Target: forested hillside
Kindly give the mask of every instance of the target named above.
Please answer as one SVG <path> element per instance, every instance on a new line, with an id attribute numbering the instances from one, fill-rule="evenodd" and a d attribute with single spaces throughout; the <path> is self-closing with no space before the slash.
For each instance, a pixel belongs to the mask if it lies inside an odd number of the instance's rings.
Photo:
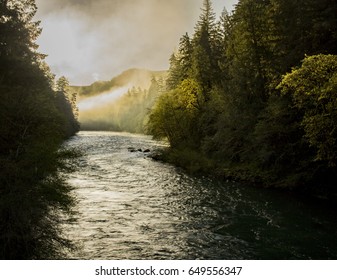
<path id="1" fill-rule="evenodd" d="M 144 133 L 147 120 L 147 116 L 155 101 L 164 89 L 164 82 L 167 76 L 167 71 L 153 71 L 142 69 L 130 69 L 123 72 L 109 81 L 102 81 L 96 82 L 89 86 L 75 87 L 70 87 L 71 92 L 77 92 L 79 96 L 78 100 L 80 109 L 79 119 L 82 130 L 101 130 L 124 131 L 136 133 Z"/>
<path id="2" fill-rule="evenodd" d="M 337 2 L 330 0 L 303 0 L 299 1 L 281 0 L 240 0 L 231 15 L 224 11 L 220 19 L 216 19 L 210 0 L 204 0 L 201 14 L 193 35 L 186 34 L 181 37 L 178 50 L 171 55 L 169 76 L 166 82 L 167 90 L 159 99 L 149 117 L 148 132 L 158 138 L 167 138 L 171 146 L 168 159 L 193 171 L 215 172 L 221 176 L 252 181 L 267 186 L 293 188 L 304 191 L 335 192 L 337 149 L 337 109 Z"/>
<path id="3" fill-rule="evenodd" d="M 87 86 L 70 86 L 70 90 L 77 93 L 80 99 L 83 98 L 93 96 L 107 92 L 114 88 L 117 88 L 127 86 L 145 89 L 149 89 L 153 77 L 160 78 L 165 78 L 167 71 L 153 71 L 145 69 L 132 68 L 127 70 L 107 81 L 97 81 Z"/>
<path id="4" fill-rule="evenodd" d="M 44 61 L 45 56 L 37 51 L 36 40 L 41 31 L 38 22 L 32 21 L 37 9 L 34 0 L 21 1 L 15 0 L 0 0 L 0 7 L 0 259 L 17 259 L 50 258 L 60 257 L 65 245 L 69 245 L 68 241 L 62 237 L 59 223 L 61 210 L 64 214 L 71 208 L 73 200 L 69 194 L 70 188 L 64 182 L 58 171 L 66 167 L 65 163 L 72 156 L 70 152 L 60 151 L 60 146 L 64 140 L 78 131 L 79 127 L 76 117 L 76 110 L 75 97 L 67 92 L 68 81 L 64 77 L 55 82 L 53 75 Z"/>

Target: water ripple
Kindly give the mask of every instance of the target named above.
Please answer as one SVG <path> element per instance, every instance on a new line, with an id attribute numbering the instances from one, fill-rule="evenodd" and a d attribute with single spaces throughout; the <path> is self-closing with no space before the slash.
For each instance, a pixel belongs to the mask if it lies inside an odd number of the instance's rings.
<path id="1" fill-rule="evenodd" d="M 69 183 L 73 185 L 75 194 L 79 202 L 76 209 L 76 222 L 72 221 L 65 225 L 67 235 L 77 243 L 79 247 L 69 258 L 82 259 L 259 259 L 316 258 L 320 259 L 337 258 L 337 246 L 334 239 L 336 235 L 336 215 L 320 207 L 320 211 L 313 212 L 308 204 L 279 193 L 244 186 L 230 182 L 224 183 L 206 178 L 191 177 L 175 167 L 151 160 L 142 152 L 131 153 L 128 148 L 155 150 L 165 145 L 146 136 L 106 132 L 81 132 L 70 140 L 66 145 L 81 149 L 84 155 L 78 159 L 79 170 L 70 175 Z"/>

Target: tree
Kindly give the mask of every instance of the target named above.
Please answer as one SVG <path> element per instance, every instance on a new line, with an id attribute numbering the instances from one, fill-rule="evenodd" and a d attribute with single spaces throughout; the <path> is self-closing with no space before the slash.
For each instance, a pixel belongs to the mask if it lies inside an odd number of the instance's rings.
<path id="1" fill-rule="evenodd" d="M 335 109 L 337 105 L 335 101 L 336 83 L 335 57 L 330 55 L 337 52 L 336 20 L 337 2 L 329 0 L 295 0 L 240 0 L 232 14 L 224 13 L 216 25 L 211 2 L 204 0 L 200 17 L 191 40 L 191 46 L 188 58 L 188 71 L 183 71 L 178 52 L 172 59 L 174 82 L 170 91 L 161 97 L 155 107 L 150 119 L 158 135 L 168 137 L 172 147 L 182 146 L 179 151 L 185 155 L 184 151 L 196 151 L 201 157 L 206 155 L 219 164 L 220 168 L 226 167 L 226 174 L 243 179 L 254 180 L 259 179 L 267 185 L 292 187 L 322 185 L 322 177 L 329 184 L 335 179 L 336 157 Z M 193 86 L 197 85 L 197 106 L 191 115 L 184 102 Z M 301 63 L 306 54 L 310 56 Z"/>
<path id="2" fill-rule="evenodd" d="M 53 77 L 43 60 L 44 55 L 38 54 L 36 40 L 41 31 L 39 27 L 39 22 L 32 21 L 37 9 L 34 0 L 0 0 L 0 194 L 0 259 L 9 259 L 55 258 L 62 257 L 61 253 L 70 243 L 62 234 L 59 223 L 61 219 L 60 211 L 68 212 L 74 201 L 70 193 L 71 188 L 66 184 L 59 171 L 65 168 L 65 163 L 71 153 L 60 151 L 60 145 L 66 136 L 65 129 L 66 125 L 70 120 L 58 106 L 56 94 L 52 87 L 54 82 Z"/>
<path id="3" fill-rule="evenodd" d="M 64 117 L 65 121 L 64 130 L 65 135 L 70 136 L 79 130 L 78 113 L 78 109 L 76 103 L 77 93 L 69 91 L 69 82 L 66 77 L 62 76 L 56 82 L 56 96 L 57 104 L 58 108 Z"/>
<path id="4" fill-rule="evenodd" d="M 172 54 L 170 60 L 170 67 L 168 77 L 166 83 L 169 91 L 175 88 L 185 79 L 188 78 L 191 73 L 192 63 L 192 56 L 193 48 L 188 34 L 186 33 L 180 40 L 179 48 L 178 51 Z"/>
<path id="5" fill-rule="evenodd" d="M 38 45 L 35 42 L 41 32 L 40 23 L 32 21 L 37 9 L 34 0 L 26 0 L 22 1 L 10 0 L 2 0 L 0 4 L 1 11 L 0 24 L 0 35 L 1 40 L 0 49 L 0 58 L 1 62 L 0 69 L 0 80 L 17 85 L 29 86 L 33 77 L 36 79 L 39 75 L 41 75 L 40 66 L 45 56 L 37 52 Z M 44 80 L 43 75 L 39 77 L 41 84 Z M 16 71 L 12 71 L 13 68 L 12 63 L 15 63 Z"/>
<path id="6" fill-rule="evenodd" d="M 202 98 L 201 89 L 198 84 L 198 83 L 190 79 L 186 79 L 181 83 L 179 87 L 161 95 L 151 112 L 149 116 L 148 126 L 148 133 L 159 139 L 163 138 L 167 138 L 173 148 L 192 145 L 198 142 L 198 130 L 195 126 L 200 108 L 200 99 Z"/>
<path id="7" fill-rule="evenodd" d="M 183 73 L 182 72 L 182 67 L 178 58 L 179 54 L 177 53 L 173 53 L 170 58 L 170 66 L 168 74 L 168 77 L 166 81 L 168 89 L 171 90 L 177 87 L 179 84 L 181 82 Z"/>
<path id="8" fill-rule="evenodd" d="M 267 98 L 268 94 L 267 88 L 270 81 L 269 76 L 273 74 L 272 64 L 273 62 L 273 55 L 271 51 L 273 26 L 268 17 L 268 9 L 270 5 L 270 1 L 262 0 L 255 1 L 251 0 L 241 0 L 238 4 L 232 17 L 232 27 L 230 35 L 228 37 L 229 43 L 227 53 L 233 67 L 229 70 L 234 80 L 238 79 L 234 84 L 238 85 L 237 91 L 238 91 L 251 101 L 254 100 L 258 102 L 265 102 Z"/>
<path id="9" fill-rule="evenodd" d="M 209 97 L 209 93 L 211 89 L 215 82 L 219 72 L 219 67 L 216 53 L 217 53 L 216 45 L 215 45 L 217 33 L 215 21 L 215 14 L 213 10 L 212 5 L 210 0 L 204 0 L 201 14 L 199 20 L 196 25 L 194 34 L 192 40 L 192 46 L 193 52 L 191 57 L 192 67 L 192 73 L 191 77 L 197 81 L 201 87 L 204 95 L 205 101 L 208 101 Z"/>
<path id="10" fill-rule="evenodd" d="M 283 93 L 291 95 L 295 106 L 303 115 L 301 122 L 303 128 L 310 145 L 316 149 L 316 160 L 324 161 L 331 166 L 336 166 L 337 160 L 337 115 L 336 111 L 337 105 L 337 56 L 333 55 L 318 55 L 307 57 L 304 59 L 301 67 L 284 76 L 282 81 L 279 86 Z"/>
<path id="11" fill-rule="evenodd" d="M 319 1 L 313 0 L 309 0 L 305 1 L 301 0 L 296 1 L 286 0 L 272 0 L 269 11 L 269 17 L 273 25 L 273 33 L 275 40 L 273 47 L 273 53 L 275 53 L 275 66 L 278 70 L 280 75 L 290 71 L 292 67 L 299 66 L 306 55 L 327 54 L 336 54 L 337 24 L 336 17 L 337 9 L 337 5 L 336 1 L 326 0 Z"/>

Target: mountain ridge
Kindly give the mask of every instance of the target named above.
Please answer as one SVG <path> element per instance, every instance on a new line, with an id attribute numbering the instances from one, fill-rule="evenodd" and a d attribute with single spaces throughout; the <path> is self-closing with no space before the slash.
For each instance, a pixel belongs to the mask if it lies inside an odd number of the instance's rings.
<path id="1" fill-rule="evenodd" d="M 77 93 L 79 98 L 84 98 L 102 94 L 103 93 L 111 90 L 111 89 L 129 86 L 130 88 L 135 87 L 144 89 L 148 89 L 150 86 L 152 78 L 160 79 L 161 78 L 165 79 L 167 75 L 168 71 L 167 70 L 157 71 L 145 69 L 137 68 L 131 68 L 122 72 L 108 81 L 96 81 L 90 85 L 84 86 L 69 86 L 70 90 Z"/>

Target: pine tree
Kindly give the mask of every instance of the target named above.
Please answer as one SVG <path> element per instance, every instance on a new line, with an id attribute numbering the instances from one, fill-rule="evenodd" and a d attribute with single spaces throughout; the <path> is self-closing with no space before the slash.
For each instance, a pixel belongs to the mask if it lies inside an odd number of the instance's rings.
<path id="1" fill-rule="evenodd" d="M 41 31 L 39 27 L 39 22 L 32 21 L 37 9 L 34 0 L 0 0 L 0 194 L 0 259 L 9 259 L 54 258 L 61 257 L 60 253 L 70 243 L 62 237 L 58 223 L 60 219 L 59 211 L 63 208 L 65 214 L 73 202 L 70 194 L 70 187 L 65 184 L 59 173 L 59 169 L 64 165 L 66 154 L 59 151 L 60 145 L 65 137 L 65 127 L 70 120 L 58 106 L 56 95 L 53 89 L 53 77 L 43 60 L 44 56 L 38 53 L 36 40 Z"/>
<path id="2" fill-rule="evenodd" d="M 167 85 L 169 90 L 174 89 L 185 79 L 191 75 L 192 59 L 192 53 L 193 51 L 191 41 L 189 37 L 188 33 L 187 33 L 181 37 L 178 51 L 172 54 L 170 60 L 170 67 L 168 76 L 167 81 Z"/>
<path id="3" fill-rule="evenodd" d="M 0 6 L 1 12 L 0 23 L 0 62 L 0 76 L 2 81 L 11 84 L 26 86 L 30 86 L 32 77 L 36 79 L 39 75 L 39 82 L 43 83 L 45 79 L 43 74 L 40 70 L 40 67 L 45 56 L 37 52 L 38 45 L 35 42 L 41 32 L 41 28 L 39 26 L 40 22 L 36 22 L 32 21 L 37 9 L 35 1 L 31 0 L 20 1 L 10 0 L 2 0 Z M 14 64 L 16 71 L 10 69 L 14 69 Z"/>
<path id="4" fill-rule="evenodd" d="M 212 4 L 210 0 L 204 0 L 201 14 L 199 20 L 196 25 L 194 35 L 192 39 L 192 46 L 193 50 L 192 59 L 192 77 L 199 83 L 203 90 L 206 102 L 209 100 L 209 92 L 214 84 L 215 78 L 219 72 L 219 68 L 217 58 L 215 54 L 216 52 L 216 48 L 214 44 L 214 40 L 217 35 L 215 20 L 215 14 L 213 10 Z"/>

